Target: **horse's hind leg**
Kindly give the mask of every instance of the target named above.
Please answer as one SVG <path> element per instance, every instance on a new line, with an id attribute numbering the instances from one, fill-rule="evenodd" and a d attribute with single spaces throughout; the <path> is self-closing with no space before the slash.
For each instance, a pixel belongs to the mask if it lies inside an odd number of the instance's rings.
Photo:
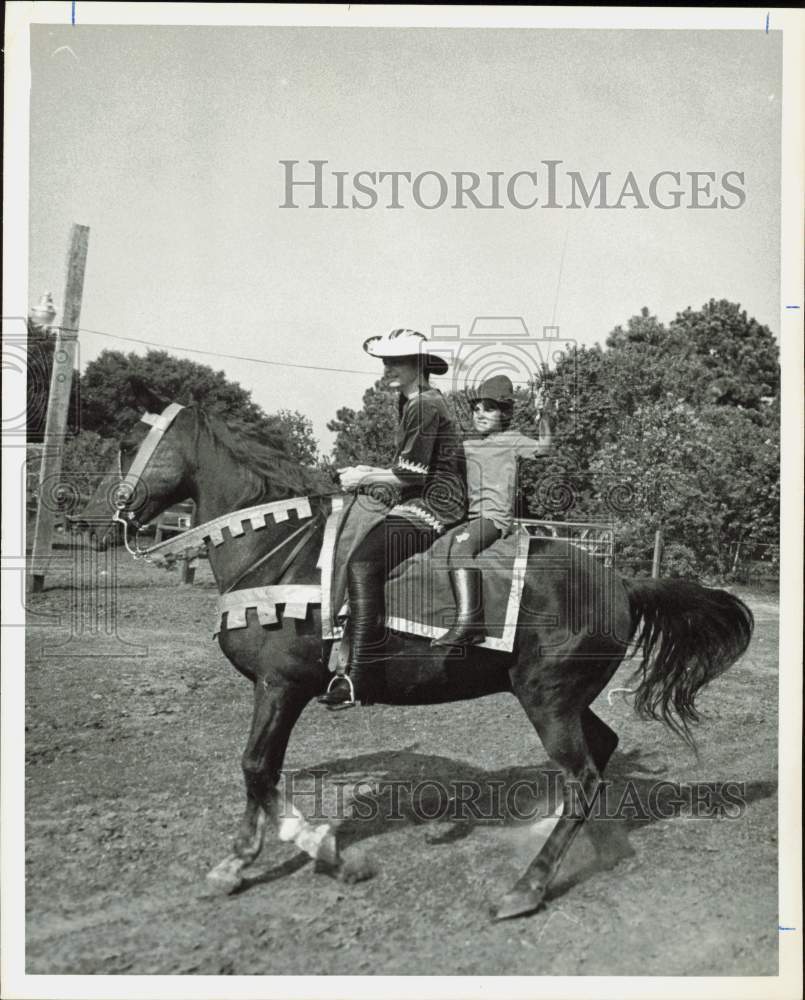
<path id="1" fill-rule="evenodd" d="M 619 738 L 615 732 L 588 707 L 582 714 L 581 719 L 583 734 L 598 771 L 602 775 L 607 764 L 618 744 Z"/>
<path id="2" fill-rule="evenodd" d="M 615 734 L 589 710 L 582 712 L 578 708 L 561 708 L 557 703 L 558 699 L 546 697 L 546 691 L 514 690 L 535 727 L 548 754 L 562 769 L 564 780 L 562 811 L 542 848 L 510 892 L 503 898 L 496 914 L 497 920 L 533 912 L 538 908 L 567 851 L 580 829 L 599 791 L 601 769 L 609 758 L 617 741 Z M 589 731 L 596 752 L 591 751 L 585 733 Z"/>
<path id="3" fill-rule="evenodd" d="M 607 818 L 600 820 L 594 817 L 588 820 L 585 830 L 596 853 L 597 863 L 599 869 L 610 868 L 626 858 L 634 856 L 634 850 L 629 843 L 624 824 L 620 822 L 611 821 Z M 598 771 L 602 774 L 619 741 L 616 733 L 588 708 L 582 714 L 581 720 L 584 736 Z"/>

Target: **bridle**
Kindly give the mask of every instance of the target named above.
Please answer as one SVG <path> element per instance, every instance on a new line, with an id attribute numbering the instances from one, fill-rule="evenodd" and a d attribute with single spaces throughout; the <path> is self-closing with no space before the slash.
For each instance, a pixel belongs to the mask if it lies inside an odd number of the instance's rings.
<path id="1" fill-rule="evenodd" d="M 115 513 L 111 522 L 123 525 L 123 539 L 126 550 L 135 559 L 148 558 L 147 549 L 140 549 L 137 543 L 137 535 L 142 527 L 133 511 L 124 512 L 126 507 L 131 500 L 148 464 L 165 433 L 183 408 L 181 404 L 171 403 L 160 414 L 148 413 L 142 414 L 141 421 L 151 426 L 150 430 L 140 445 L 128 473 L 124 474 L 122 468 L 122 449 L 118 448 L 118 472 L 121 479 L 116 488 L 114 501 Z M 134 529 L 134 547 L 129 543 L 128 528 Z"/>
<path id="2" fill-rule="evenodd" d="M 122 449 L 118 448 L 118 471 L 120 480 L 116 488 L 115 511 L 112 522 L 122 525 L 124 546 L 132 558 L 152 562 L 151 553 L 158 551 L 162 552 L 178 540 L 174 539 L 142 549 L 137 545 L 137 536 L 143 527 L 132 510 L 124 513 L 127 504 L 131 501 L 135 490 L 164 434 L 168 430 L 178 414 L 185 407 L 176 403 L 170 403 L 161 414 L 145 413 L 140 420 L 150 425 L 151 429 L 140 445 L 128 473 L 124 474 L 122 468 Z M 279 552 L 291 543 L 295 543 L 285 557 L 277 573 L 277 579 L 281 579 L 288 568 L 313 535 L 317 526 L 315 518 L 284 538 L 254 564 L 248 567 L 226 589 L 231 592 L 246 577 L 260 566 L 266 564 Z M 132 546 L 129 539 L 130 528 L 134 534 Z"/>

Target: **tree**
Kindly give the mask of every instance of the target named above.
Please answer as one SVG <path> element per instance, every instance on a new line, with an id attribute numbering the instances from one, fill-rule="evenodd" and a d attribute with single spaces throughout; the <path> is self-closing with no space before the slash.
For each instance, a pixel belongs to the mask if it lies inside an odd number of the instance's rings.
<path id="1" fill-rule="evenodd" d="M 736 406 L 759 412 L 764 399 L 774 398 L 779 393 L 779 354 L 777 344 L 770 330 L 748 317 L 739 304 L 712 299 L 696 312 L 689 307 L 677 315 L 667 329 L 644 307 L 639 315 L 629 319 L 626 330 L 619 326 L 607 336 L 607 356 L 614 382 L 626 396 L 626 410 L 635 397 L 643 406 L 647 399 L 659 399 L 670 391 L 691 405 Z"/>
<path id="2" fill-rule="evenodd" d="M 769 330 L 752 319 L 735 303 L 711 300 L 698 311 L 685 309 L 666 327 L 646 308 L 609 333 L 604 346 L 580 347 L 561 356 L 551 369 L 536 373 L 554 433 L 551 455 L 520 465 L 516 514 L 554 520 L 598 519 L 616 522 L 620 540 L 620 559 L 624 566 L 650 565 L 655 530 L 662 526 L 668 539 L 662 572 L 681 575 L 728 574 L 740 546 L 776 542 L 778 533 L 779 477 L 779 370 L 777 345 Z M 342 409 L 328 426 L 337 433 L 336 464 L 390 465 L 397 417 L 393 393 L 378 383 L 364 395 L 362 410 Z M 536 415 L 530 394 L 518 390 L 513 425 L 533 435 Z M 461 396 L 447 395 L 448 404 L 465 433 L 470 426 L 469 411 Z"/>
<path id="3" fill-rule="evenodd" d="M 327 428 L 337 434 L 333 452 L 333 462 L 337 468 L 362 464 L 380 467 L 389 467 L 395 455 L 395 438 L 398 421 L 398 393 L 379 380 L 363 394 L 362 409 L 358 412 L 346 407 L 339 409 L 334 420 L 328 422 Z"/>
<path id="4" fill-rule="evenodd" d="M 252 401 L 250 392 L 226 378 L 225 373 L 186 359 L 181 359 L 162 351 L 150 351 L 144 356 L 107 350 L 88 364 L 81 381 L 82 428 L 95 431 L 104 436 L 119 437 L 138 419 L 140 414 L 131 382 L 133 375 L 141 379 L 160 396 L 185 405 L 199 403 L 211 414 L 248 427 L 261 425 L 267 419 L 260 407 Z"/>
<path id="5" fill-rule="evenodd" d="M 282 409 L 272 416 L 279 425 L 290 456 L 301 465 L 312 466 L 319 464 L 318 445 L 313 433 L 312 420 L 298 411 Z"/>
<path id="6" fill-rule="evenodd" d="M 689 308 L 678 314 L 669 327 L 669 337 L 663 354 L 684 354 L 689 363 L 690 382 L 686 387 L 686 400 L 696 403 L 737 406 L 759 412 L 765 399 L 779 394 L 779 353 L 776 341 L 768 328 L 749 318 L 739 305 L 728 301 L 712 299 L 697 312 Z"/>
<path id="7" fill-rule="evenodd" d="M 248 432 L 279 432 L 291 457 L 301 465 L 314 465 L 317 460 L 317 445 L 310 420 L 299 412 L 285 409 L 269 416 L 251 398 L 251 393 L 225 377 L 225 373 L 186 359 L 181 359 L 162 351 L 149 351 L 145 356 L 105 350 L 98 358 L 88 364 L 81 381 L 82 427 L 106 437 L 120 437 L 139 419 L 140 409 L 137 404 L 132 379 L 141 379 L 160 396 L 185 405 L 197 403 L 210 414 L 222 418 L 229 427 Z"/>
<path id="8" fill-rule="evenodd" d="M 545 376 L 545 386 L 555 423 L 555 447 L 547 478 L 524 475 L 523 486 L 529 510 L 539 516 L 559 516 L 567 496 L 571 493 L 576 516 L 587 513 L 598 488 L 589 480 L 593 461 L 602 449 L 615 444 L 623 437 L 626 424 L 648 406 L 677 401 L 701 409 L 713 406 L 742 409 L 752 421 L 762 422 L 763 414 L 780 389 L 777 345 L 769 330 L 747 317 L 737 304 L 712 300 L 699 311 L 684 310 L 667 329 L 645 307 L 624 326 L 618 326 L 606 337 L 606 347 L 581 348 L 565 355 Z M 547 484 L 556 484 L 563 476 L 568 490 L 555 489 L 554 514 L 545 503 Z"/>
<path id="9" fill-rule="evenodd" d="M 589 514 L 618 520 L 621 562 L 626 565 L 650 563 L 655 529 L 662 527 L 670 541 L 664 556 L 663 573 L 669 575 L 729 574 L 739 545 L 772 542 L 777 538 L 779 514 L 779 432 L 772 413 L 766 413 L 760 421 L 739 408 L 711 405 L 699 409 L 669 397 L 665 402 L 639 408 L 633 419 L 622 423 L 616 440 L 603 446 L 591 462 L 590 472 L 602 483 L 619 484 L 619 492 L 598 490 L 589 505 Z"/>
<path id="10" fill-rule="evenodd" d="M 66 515 L 74 515 L 85 506 L 97 488 L 104 480 L 108 481 L 110 492 L 117 479 L 115 475 L 117 446 L 111 439 L 105 439 L 91 431 L 81 431 L 74 435 L 66 437 L 62 453 L 61 469 L 58 477 L 45 485 L 44 503 L 55 515 L 58 522 Z M 40 488 L 39 475 L 42 453 L 40 448 L 28 447 L 27 454 L 26 504 L 30 517 L 35 513 Z"/>
<path id="11" fill-rule="evenodd" d="M 644 306 L 639 314 L 628 319 L 626 331 L 619 325 L 606 337 L 606 346 L 611 349 L 619 349 L 631 344 L 646 344 L 656 347 L 660 347 L 667 336 L 667 330 L 663 324 L 658 321 L 656 316 L 651 316 L 649 308 Z"/>

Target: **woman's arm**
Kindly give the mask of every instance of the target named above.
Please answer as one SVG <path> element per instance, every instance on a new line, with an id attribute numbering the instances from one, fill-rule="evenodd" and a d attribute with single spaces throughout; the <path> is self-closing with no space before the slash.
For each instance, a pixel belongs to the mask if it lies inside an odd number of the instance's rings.
<path id="1" fill-rule="evenodd" d="M 551 421 L 548 415 L 543 413 L 539 420 L 538 429 L 538 437 L 542 446 L 542 450 L 546 451 L 550 449 L 552 445 L 552 430 Z"/>
<path id="2" fill-rule="evenodd" d="M 342 488 L 347 491 L 352 491 L 361 486 L 376 485 L 380 484 L 396 487 L 402 486 L 402 482 L 392 470 L 361 465 L 361 466 L 343 468 L 338 470 Z"/>
<path id="3" fill-rule="evenodd" d="M 519 433 L 515 439 L 515 452 L 518 458 L 530 459 L 542 456 L 550 452 L 552 448 L 552 435 L 550 422 L 547 416 L 542 416 L 538 425 L 538 438 L 532 438 Z"/>

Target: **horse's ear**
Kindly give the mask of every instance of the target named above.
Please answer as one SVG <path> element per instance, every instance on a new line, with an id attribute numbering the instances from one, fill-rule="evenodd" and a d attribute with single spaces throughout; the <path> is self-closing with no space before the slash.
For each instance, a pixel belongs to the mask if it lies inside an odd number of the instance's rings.
<path id="1" fill-rule="evenodd" d="M 133 395 L 137 407 L 147 412 L 161 413 L 170 402 L 165 399 L 151 389 L 140 376 L 132 375 L 129 380 L 129 385 Z"/>

